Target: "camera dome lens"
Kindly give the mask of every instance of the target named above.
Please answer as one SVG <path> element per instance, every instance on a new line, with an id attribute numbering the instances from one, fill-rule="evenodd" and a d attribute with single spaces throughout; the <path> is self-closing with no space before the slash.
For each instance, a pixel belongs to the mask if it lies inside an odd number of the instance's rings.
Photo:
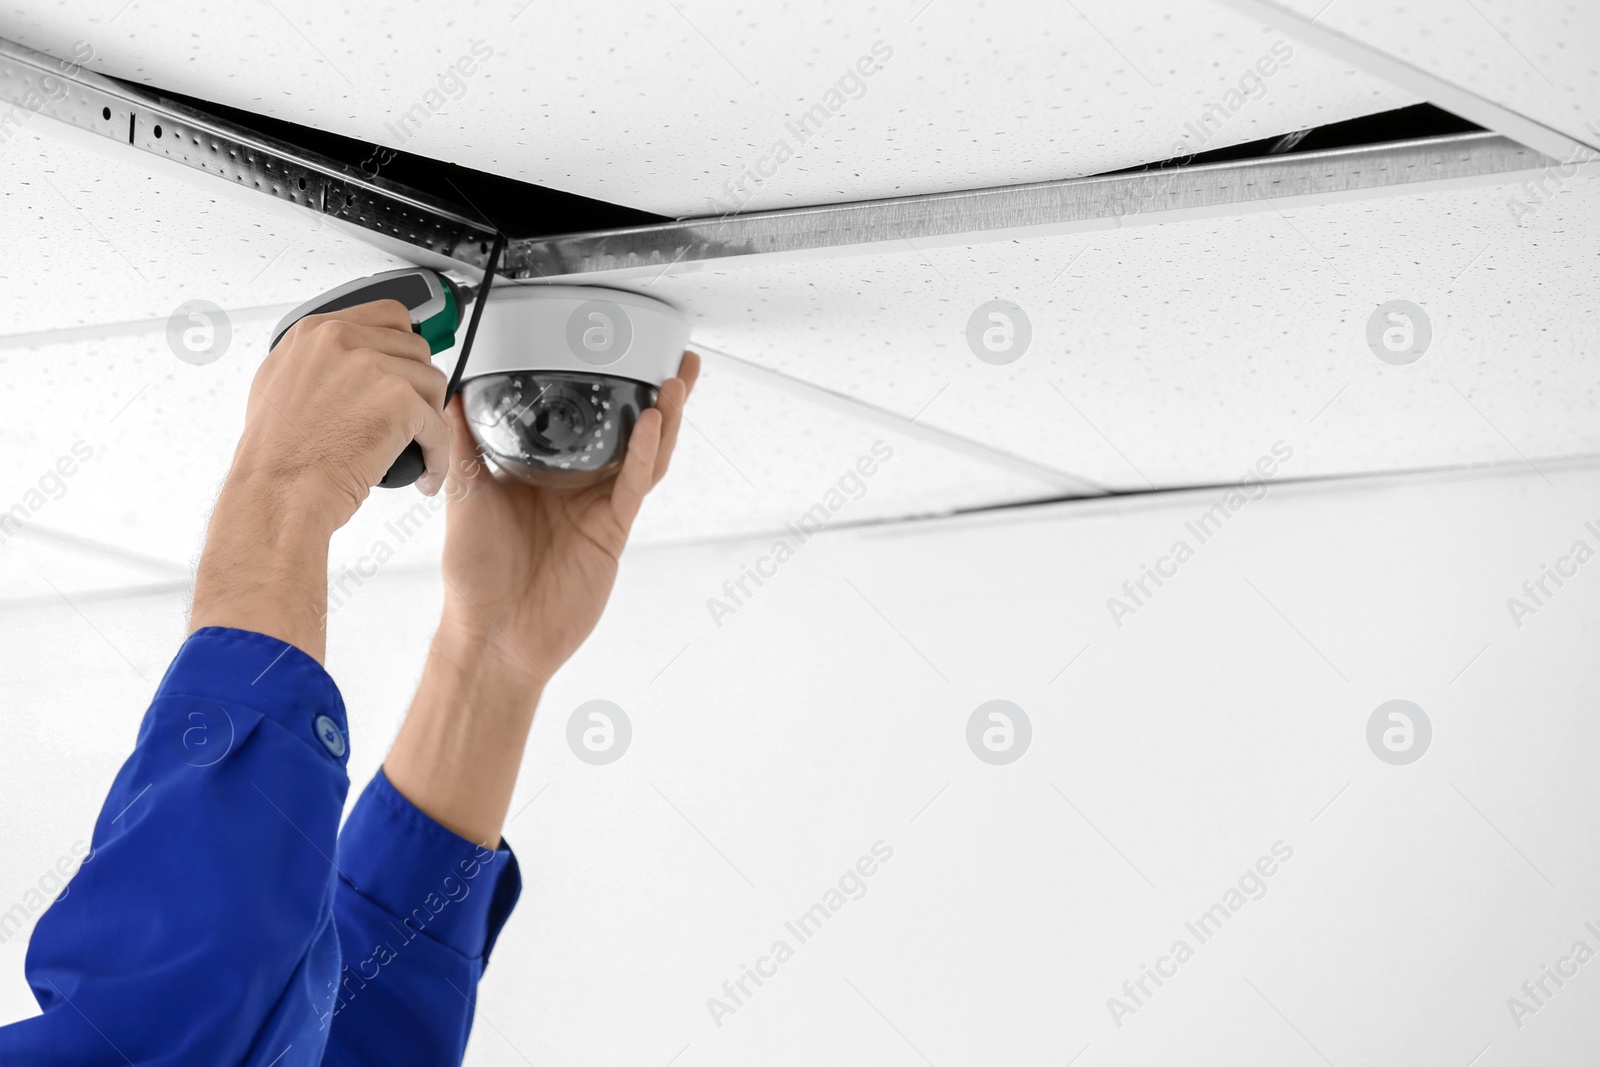
<path id="1" fill-rule="evenodd" d="M 625 455 L 627 441 L 640 413 L 657 401 L 658 389 L 629 379 L 564 371 L 498 373 L 471 379 L 461 389 L 469 426 L 483 450 L 499 468 L 529 483 L 564 487 L 591 484 L 609 476 Z"/>
<path id="2" fill-rule="evenodd" d="M 568 449 L 579 443 L 588 433 L 591 420 L 580 399 L 567 395 L 551 395 L 547 394 L 529 405 L 518 417 L 526 425 L 530 434 L 557 450 Z"/>

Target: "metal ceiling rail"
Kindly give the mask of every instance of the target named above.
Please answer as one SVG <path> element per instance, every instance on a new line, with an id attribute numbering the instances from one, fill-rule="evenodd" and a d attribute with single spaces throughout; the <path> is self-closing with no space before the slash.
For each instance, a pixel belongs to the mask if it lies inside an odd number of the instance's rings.
<path id="1" fill-rule="evenodd" d="M 141 87 L 83 70 L 74 64 L 0 38 L 0 145 L 11 138 L 31 115 L 42 115 L 312 211 L 367 232 L 477 267 L 484 261 L 493 229 L 456 205 L 381 178 L 365 175 L 359 169 L 179 104 Z"/>
<path id="2" fill-rule="evenodd" d="M 883 251 L 886 245 L 924 240 L 945 244 L 1001 240 L 1178 220 L 1251 210 L 1509 180 L 1514 175 L 1539 172 L 1555 164 L 1550 158 L 1493 132 L 1474 132 L 1363 146 L 1200 165 L 1154 167 L 1141 171 L 993 188 L 677 221 L 622 229 L 513 241 L 508 250 L 508 277 L 525 280 L 563 279 L 626 272 L 637 275 L 744 257 Z"/>
<path id="3" fill-rule="evenodd" d="M 1321 13 L 1309 18 L 1272 0 L 1220 0 L 1245 17 L 1279 29 L 1316 50 L 1365 71 L 1486 129 L 1497 131 L 1560 161 L 1587 161 L 1600 151 L 1600 127 L 1588 126 L 1597 136 L 1585 142 L 1545 123 L 1492 100 L 1475 91 L 1427 71 L 1370 44 L 1318 23 Z"/>
<path id="4" fill-rule="evenodd" d="M 674 221 L 627 228 L 516 239 L 508 245 L 502 272 L 511 281 L 568 280 L 623 281 L 734 260 L 853 254 L 916 241 L 947 244 L 990 241 L 1098 229 L 1496 181 L 1547 169 L 1556 161 L 1499 134 L 1482 132 L 1199 165 L 1165 165 L 1132 172 L 992 188 Z M 0 143 L 31 113 L 38 113 L 325 216 L 400 254 L 441 256 L 472 271 L 482 267 L 493 231 L 471 209 L 404 186 L 167 99 L 147 89 L 93 73 L 11 42 L 0 40 L 0 103 Z"/>
<path id="5" fill-rule="evenodd" d="M 937 244 L 976 243 L 1143 224 L 1493 182 L 1548 169 L 1556 161 L 1498 134 L 1484 132 L 1199 165 L 1164 164 L 1140 171 L 1002 187 L 675 221 L 625 228 L 518 239 L 509 244 L 502 271 L 509 281 L 576 280 L 624 282 L 726 263 L 865 253 L 921 241 Z M 78 66 L 0 39 L 0 145 L 35 114 L 61 121 L 118 144 L 337 221 L 349 232 L 420 262 L 439 257 L 469 271 L 482 269 L 493 233 L 471 208 L 393 182 L 122 81 L 85 71 Z M 866 414 L 1074 495 L 1101 493 L 1103 488 L 1070 474 L 884 411 Z M 770 385 L 806 392 L 812 399 L 862 414 L 860 401 L 750 365 Z"/>

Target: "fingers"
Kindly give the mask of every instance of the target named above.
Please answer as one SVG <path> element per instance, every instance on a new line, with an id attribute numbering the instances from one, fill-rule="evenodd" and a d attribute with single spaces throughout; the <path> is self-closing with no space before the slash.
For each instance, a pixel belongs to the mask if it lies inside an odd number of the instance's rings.
<path id="1" fill-rule="evenodd" d="M 421 363 L 405 358 L 399 358 L 372 351 L 371 356 L 385 372 L 394 374 L 406 380 L 421 397 L 426 400 L 436 409 L 443 409 L 448 376 L 430 363 Z"/>
<path id="2" fill-rule="evenodd" d="M 313 323 L 338 319 L 359 325 L 383 328 L 408 333 L 412 332 L 408 309 L 400 302 L 391 298 L 357 305 L 341 310 L 320 315 L 307 316 L 301 323 Z"/>
<path id="3" fill-rule="evenodd" d="M 661 439 L 654 461 L 651 483 L 652 487 L 666 475 L 684 418 L 683 407 L 687 394 L 686 384 L 680 379 L 674 378 L 663 384 L 657 406 L 663 415 Z"/>
<path id="4" fill-rule="evenodd" d="M 677 376 L 663 384 L 658 405 L 664 417 L 661 439 L 655 460 L 651 485 L 658 484 L 667 473 L 684 417 L 683 408 L 697 381 L 700 369 L 700 358 L 695 352 L 684 352 Z"/>
<path id="5" fill-rule="evenodd" d="M 371 350 L 359 354 L 372 361 L 379 371 L 392 381 L 402 382 L 408 391 L 409 401 L 401 410 L 414 423 L 421 422 L 413 437 L 422 448 L 426 469 L 415 483 L 419 491 L 430 497 L 445 485 L 450 469 L 452 432 L 441 413 L 448 384 L 448 377 L 429 362 L 420 362 Z M 415 409 L 419 403 L 426 412 L 420 416 Z"/>
<path id="6" fill-rule="evenodd" d="M 686 396 L 692 393 L 700 373 L 702 362 L 698 354 L 692 351 L 685 351 L 681 360 L 677 377 L 684 381 L 686 386 Z"/>
<path id="7" fill-rule="evenodd" d="M 345 349 L 370 348 L 392 355 L 426 363 L 431 362 L 431 352 L 427 341 L 413 331 L 404 305 L 395 300 L 384 300 L 361 305 L 329 314 L 308 316 L 300 320 L 285 336 L 284 340 L 294 339 L 298 345 L 313 338 Z"/>
<path id="8" fill-rule="evenodd" d="M 613 513 L 624 535 L 628 533 L 647 493 L 654 483 L 654 473 L 658 452 L 662 443 L 663 415 L 659 409 L 651 408 L 642 413 L 631 434 L 625 459 L 621 470 L 613 482 L 610 496 Z"/>
<path id="9" fill-rule="evenodd" d="M 415 483 L 424 495 L 433 496 L 443 484 L 450 470 L 452 430 L 439 408 L 419 395 L 415 395 L 412 410 L 412 437 L 422 448 L 426 470 Z"/>

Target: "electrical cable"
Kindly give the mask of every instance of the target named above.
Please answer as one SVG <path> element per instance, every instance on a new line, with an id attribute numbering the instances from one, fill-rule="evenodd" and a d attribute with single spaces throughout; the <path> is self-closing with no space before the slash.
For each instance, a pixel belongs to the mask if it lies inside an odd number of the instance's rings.
<path id="1" fill-rule="evenodd" d="M 488 258 L 480 288 L 475 296 L 466 332 L 462 342 L 461 351 L 451 375 L 445 396 L 446 407 L 459 389 L 462 376 L 467 363 L 489 291 L 492 286 L 500 259 L 506 245 L 506 236 L 498 229 Z"/>

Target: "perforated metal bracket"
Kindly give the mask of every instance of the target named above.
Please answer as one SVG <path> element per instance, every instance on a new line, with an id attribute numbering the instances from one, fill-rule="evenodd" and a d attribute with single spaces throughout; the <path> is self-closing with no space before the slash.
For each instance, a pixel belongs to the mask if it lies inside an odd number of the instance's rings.
<path id="1" fill-rule="evenodd" d="M 11 137 L 29 113 L 42 115 L 321 214 L 366 231 L 479 269 L 485 261 L 494 230 L 456 205 L 406 187 L 188 107 L 140 87 L 78 68 L 72 61 L 59 59 L 0 39 L 0 101 L 12 106 L 0 108 L 0 144 Z"/>
<path id="2" fill-rule="evenodd" d="M 507 281 L 624 282 L 726 261 L 858 254 L 913 242 L 974 243 L 1153 223 L 1498 181 L 1545 170 L 1556 161 L 1499 133 L 1477 132 L 1196 165 L 1165 165 L 1132 172 L 1029 184 L 666 222 L 649 225 L 514 239 L 507 244 L 500 272 Z M 483 268 L 494 234 L 470 209 L 305 150 L 129 83 L 87 72 L 49 56 L 0 39 L 0 101 L 59 120 L 327 216 L 372 239 L 446 259 L 474 271 Z M 8 135 L 6 111 L 0 109 L 0 142 Z"/>
<path id="3" fill-rule="evenodd" d="M 880 251 L 910 242 L 975 243 L 1177 221 L 1210 216 L 1509 180 L 1513 175 L 1537 173 L 1555 161 L 1498 133 L 1473 132 L 1362 146 L 1198 165 L 1175 166 L 1057 181 L 679 221 L 632 228 L 511 241 L 505 274 L 516 280 L 652 275 L 735 258 L 790 258 Z"/>

